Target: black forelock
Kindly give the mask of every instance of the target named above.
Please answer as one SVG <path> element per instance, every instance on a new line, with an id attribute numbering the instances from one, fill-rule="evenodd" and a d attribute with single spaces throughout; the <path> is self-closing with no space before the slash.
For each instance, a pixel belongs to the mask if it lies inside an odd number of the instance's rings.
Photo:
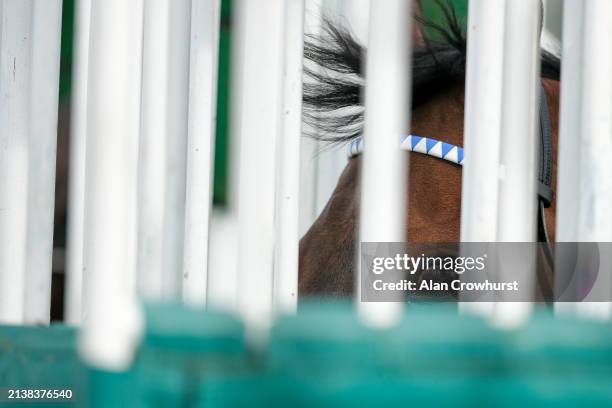
<path id="1" fill-rule="evenodd" d="M 325 18 L 321 35 L 307 35 L 304 48 L 306 80 L 304 86 L 304 120 L 312 131 L 306 133 L 319 140 L 337 143 L 348 141 L 362 134 L 364 108 L 362 100 L 362 91 L 365 83 L 362 65 L 367 50 L 354 38 L 348 27 Z M 458 17 L 451 1 L 435 0 L 444 17 L 444 24 L 440 24 L 418 17 L 414 18 L 425 27 L 437 34 L 438 39 L 424 38 L 425 45 L 414 49 L 412 57 L 412 109 L 416 108 L 452 85 L 465 82 L 466 58 L 466 38 L 462 22 Z M 542 49 L 541 60 L 541 77 L 559 80 L 560 72 L 560 60 Z"/>

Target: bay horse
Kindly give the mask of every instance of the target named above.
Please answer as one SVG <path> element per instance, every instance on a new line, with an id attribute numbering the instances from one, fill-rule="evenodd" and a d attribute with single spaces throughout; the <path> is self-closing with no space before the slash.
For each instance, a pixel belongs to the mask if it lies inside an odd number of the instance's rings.
<path id="1" fill-rule="evenodd" d="M 410 130 L 412 134 L 432 137 L 457 146 L 463 146 L 463 134 L 466 56 L 466 37 L 451 2 L 436 1 L 445 16 L 445 25 L 428 22 L 421 17 L 419 3 L 415 3 L 416 10 L 413 28 L 412 109 Z M 359 138 L 363 124 L 362 88 L 364 81 L 362 62 L 365 51 L 346 28 L 331 21 L 325 21 L 323 34 L 319 37 L 309 37 L 305 44 L 306 74 L 312 79 L 304 85 L 305 121 L 315 129 L 315 138 L 333 144 L 343 144 Z M 326 206 L 299 243 L 299 296 L 325 296 L 340 297 L 349 296 L 354 292 L 355 254 L 358 235 L 361 155 L 349 160 Z M 410 181 L 406 199 L 408 222 L 405 226 L 405 241 L 410 242 L 450 243 L 460 241 L 461 186 L 462 168 L 455 164 L 423 155 L 406 152 L 411 155 L 407 171 Z M 556 185 L 560 66 L 559 58 L 542 49 L 541 84 L 548 107 L 552 137 L 552 174 L 551 187 Z M 553 285 L 552 267 L 538 266 L 538 281 L 536 285 L 536 299 L 550 301 Z M 543 211 L 542 222 L 552 243 L 555 238 L 555 215 L 556 201 L 553 194 L 550 206 Z M 424 28 L 438 33 L 441 40 L 428 40 Z"/>

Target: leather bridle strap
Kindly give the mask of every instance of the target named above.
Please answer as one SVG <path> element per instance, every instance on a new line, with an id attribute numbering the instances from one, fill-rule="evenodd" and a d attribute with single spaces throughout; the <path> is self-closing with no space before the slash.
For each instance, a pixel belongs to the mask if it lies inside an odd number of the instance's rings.
<path id="1" fill-rule="evenodd" d="M 545 209 L 551 206 L 554 194 L 552 187 L 553 152 L 552 141 L 552 128 L 550 114 L 545 91 L 543 85 L 540 85 L 539 121 L 540 141 L 539 163 L 538 186 L 538 241 L 544 243 L 544 253 L 549 267 L 554 268 L 554 256 L 551 242 L 546 223 L 545 213 Z M 539 285 L 543 288 L 547 285 Z"/>
<path id="2" fill-rule="evenodd" d="M 540 86 L 539 120 L 540 142 L 539 162 L 538 185 L 538 195 L 540 199 L 544 204 L 546 208 L 550 207 L 553 198 L 552 181 L 553 154 L 552 139 L 552 129 L 549 109 L 544 88 L 541 84 Z"/>

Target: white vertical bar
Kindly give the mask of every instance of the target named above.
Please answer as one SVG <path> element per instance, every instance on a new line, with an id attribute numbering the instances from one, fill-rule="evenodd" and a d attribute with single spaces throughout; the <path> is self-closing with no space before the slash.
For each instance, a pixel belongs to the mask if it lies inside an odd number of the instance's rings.
<path id="1" fill-rule="evenodd" d="M 564 13 L 563 54 L 561 77 L 561 92 L 560 99 L 558 179 L 556 229 L 556 242 L 577 242 L 577 226 L 579 183 L 579 175 L 578 170 L 580 155 L 581 112 L 583 56 L 583 23 L 585 2 L 581 0 L 566 0 Z"/>
<path id="2" fill-rule="evenodd" d="M 275 177 L 277 148 L 282 128 L 283 68 L 284 0 L 272 0 L 264 2 L 247 1 L 239 1 L 235 6 L 243 8 L 240 22 L 243 26 L 240 38 L 242 53 L 236 63 L 243 68 L 241 86 L 236 96 L 241 102 L 239 128 L 241 144 L 240 161 L 239 222 L 239 238 L 238 285 L 241 308 L 249 328 L 255 330 L 264 330 L 271 322 L 273 287 L 273 270 L 275 235 Z"/>
<path id="3" fill-rule="evenodd" d="M 145 2 L 144 15 L 142 111 L 142 132 L 139 159 L 139 205 L 138 278 L 139 288 L 144 297 L 149 299 L 176 298 L 180 292 L 179 284 L 181 279 L 184 208 L 180 203 L 184 202 L 185 188 L 185 163 L 187 128 L 187 96 L 188 92 L 190 5 L 190 0 L 153 0 Z"/>
<path id="4" fill-rule="evenodd" d="M 400 242 L 405 240 L 406 198 L 406 155 L 399 150 L 398 145 L 401 135 L 407 134 L 410 118 L 410 102 L 411 20 L 411 3 L 404 0 L 389 0 L 384 2 L 373 2 L 370 16 L 369 45 L 366 62 L 365 123 L 365 146 L 363 158 L 363 169 L 361 181 L 361 203 L 360 242 Z M 399 320 L 403 307 L 403 303 L 366 303 L 357 298 L 359 312 L 365 323 L 377 327 L 389 327 Z M 360 287 L 359 275 L 356 286 Z"/>
<path id="5" fill-rule="evenodd" d="M 230 54 L 230 77 L 229 86 L 230 90 L 229 107 L 229 124 L 228 169 L 227 204 L 228 215 L 233 217 L 237 228 L 238 220 L 240 167 L 241 135 L 241 128 L 240 124 L 242 101 L 237 97 L 240 95 L 239 91 L 243 85 L 243 67 L 235 61 L 240 61 L 244 52 L 245 42 L 238 40 L 244 37 L 245 25 L 243 21 L 245 18 L 245 7 L 234 6 L 232 2 L 231 13 L 231 36 L 232 40 Z M 237 233 L 235 246 L 237 253 Z"/>
<path id="6" fill-rule="evenodd" d="M 170 0 L 148 0 L 144 5 L 143 58 L 142 81 L 142 107 L 141 138 L 139 154 L 139 169 L 138 276 L 138 288 L 143 297 L 147 299 L 160 299 L 164 297 L 164 279 L 163 275 L 165 210 L 166 178 L 166 150 L 168 91 L 169 83 L 168 69 L 171 62 L 169 58 L 170 46 Z"/>
<path id="7" fill-rule="evenodd" d="M 280 312 L 294 313 L 297 308 L 299 234 L 298 228 L 299 206 L 300 147 L 302 124 L 302 79 L 304 24 L 304 0 L 286 0 L 284 24 L 285 29 L 284 80 L 284 88 L 282 112 L 283 125 L 277 157 L 278 163 L 277 179 L 278 189 L 276 201 L 277 213 L 277 238 L 274 284 L 274 294 L 276 306 Z"/>
<path id="8" fill-rule="evenodd" d="M 0 4 L 0 230 L 0 323 L 48 323 L 49 319 L 55 166 L 55 156 L 59 67 L 59 35 L 61 27 L 61 2 L 56 0 L 42 4 L 32 1 L 18 1 L 2 0 Z"/>
<path id="9" fill-rule="evenodd" d="M 591 242 L 612 242 L 612 212 L 609 207 L 612 200 L 612 160 L 612 83 L 612 3 L 604 0 L 593 0 L 585 3 L 584 18 L 584 37 L 582 63 L 582 90 L 581 105 L 574 105 L 581 110 L 582 118 L 580 135 L 581 139 L 579 162 L 579 181 L 577 233 L 578 241 Z M 584 302 L 577 305 L 578 314 L 586 317 L 608 319 L 612 316 L 612 302 Z M 610 288 L 611 284 L 609 273 L 600 273 L 594 285 Z M 602 253 L 601 265 L 609 265 L 609 254 Z"/>
<path id="10" fill-rule="evenodd" d="M 184 257 L 186 176 L 186 169 L 188 134 L 189 97 L 190 89 L 190 58 L 191 16 L 192 0 L 172 0 L 170 16 L 170 56 L 168 98 L 168 133 L 166 141 L 167 157 L 167 192 L 165 200 L 165 226 L 166 232 L 164 238 L 165 257 L 164 262 L 164 284 L 168 291 L 167 295 L 177 299 L 181 296 L 182 288 L 182 274 Z"/>
<path id="11" fill-rule="evenodd" d="M 189 303 L 204 306 L 206 299 L 208 270 L 209 224 L 212 201 L 213 173 L 217 90 L 217 76 L 220 18 L 220 0 L 192 0 L 190 81 L 187 164 L 187 178 L 183 283 L 183 299 Z"/>
<path id="12" fill-rule="evenodd" d="M 85 271 L 84 282 L 85 319 L 79 347 L 84 360 L 97 367 L 112 370 L 124 369 L 131 361 L 141 327 L 141 320 L 135 297 L 137 245 L 137 171 L 140 116 L 143 12 L 143 1 L 105 0 L 92 2 L 91 19 L 87 126 L 88 132 L 87 145 L 84 256 Z"/>
<path id="13" fill-rule="evenodd" d="M 501 119 L 504 28 L 505 0 L 470 0 L 468 7 L 466 81 L 465 104 L 464 142 L 465 157 L 470 158 L 464 162 L 462 180 L 461 233 L 461 242 L 496 242 L 497 234 L 498 171 L 501 131 Z M 460 303 L 460 310 L 486 315 L 492 312 L 493 304 L 489 302 Z"/>
<path id="14" fill-rule="evenodd" d="M 58 108 L 62 10 L 62 0 L 49 0 L 44 2 L 34 1 L 32 12 L 30 78 L 31 84 L 29 122 L 29 163 L 27 253 L 27 266 L 24 320 L 30 324 L 48 324 L 50 320 L 54 211 L 57 132 L 57 114 Z"/>
<path id="15" fill-rule="evenodd" d="M 299 221 L 299 233 L 301 237 L 308 231 L 318 214 L 317 210 L 318 202 L 319 161 L 320 157 L 318 153 L 319 143 L 311 137 L 303 137 L 301 141 L 300 152 L 300 198 Z M 305 9 L 304 30 L 306 34 L 320 35 L 321 19 L 323 11 L 322 0 L 305 0 Z"/>
<path id="16" fill-rule="evenodd" d="M 556 237 L 556 242 L 578 242 L 578 226 L 580 166 L 580 154 L 582 122 L 582 88 L 584 24 L 584 16 L 585 2 L 581 0 L 565 0 L 564 5 L 563 20 L 562 62 L 561 81 L 558 158 Z M 576 309 L 572 304 L 560 302 L 555 304 L 555 312 L 571 312 Z"/>
<path id="17" fill-rule="evenodd" d="M 242 57 L 244 45 L 239 39 L 243 38 L 244 26 L 243 22 L 245 8 L 232 6 L 231 25 L 232 44 L 230 52 L 230 73 L 229 124 L 229 137 L 228 141 L 226 207 L 214 208 L 210 215 L 206 304 L 215 307 L 213 308 L 234 312 L 238 311 L 238 292 L 237 288 L 238 270 L 238 207 L 240 167 L 240 126 L 239 122 L 242 103 L 239 97 L 238 90 L 242 88 L 242 77 L 243 67 L 237 63 Z M 226 18 L 222 13 L 221 18 Z"/>
<path id="18" fill-rule="evenodd" d="M 32 9 L 32 1 L 13 1 L 3 0 L 0 4 L 0 31 L 0 179 L 0 277 L 0 321 L 4 323 L 24 323 L 24 298 L 26 274 L 26 247 L 28 184 L 28 151 L 30 115 L 29 110 L 31 54 L 29 44 L 22 39 L 30 37 Z"/>
<path id="19" fill-rule="evenodd" d="M 497 183 L 500 145 L 501 119 L 503 56 L 505 0 L 471 0 L 469 4 L 468 19 L 464 140 L 465 157 L 470 157 L 463 165 L 462 187 L 461 240 L 465 242 L 494 242 L 496 238 L 498 192 Z"/>
<path id="20" fill-rule="evenodd" d="M 238 240 L 238 214 L 232 207 L 229 211 L 223 208 L 213 208 L 210 217 L 209 240 L 209 253 L 206 302 L 207 306 L 231 312 L 237 312 L 238 297 L 237 290 Z M 238 166 L 230 161 L 230 167 Z"/>
<path id="21" fill-rule="evenodd" d="M 84 220 L 85 176 L 87 122 L 87 86 L 91 0 L 76 0 L 75 5 L 74 41 L 73 76 L 71 110 L 68 205 L 67 220 L 67 252 L 66 275 L 65 321 L 70 324 L 80 324 L 83 315 L 82 304 L 83 248 Z"/>
<path id="22" fill-rule="evenodd" d="M 539 92 L 539 39 L 540 3 L 532 0 L 508 0 L 506 4 L 505 39 L 503 46 L 503 81 L 501 135 L 499 176 L 499 197 L 497 219 L 497 242 L 536 242 L 536 231 L 537 213 L 536 209 L 537 151 L 539 142 L 537 133 Z M 500 259 L 500 278 L 504 281 L 519 280 L 523 291 L 534 292 L 535 282 L 535 257 L 531 256 L 522 260 L 512 259 L 511 263 Z M 495 307 L 494 323 L 502 326 L 513 327 L 523 322 L 529 315 L 533 306 L 527 302 L 498 302 Z M 522 266 L 517 269 L 517 261 Z"/>

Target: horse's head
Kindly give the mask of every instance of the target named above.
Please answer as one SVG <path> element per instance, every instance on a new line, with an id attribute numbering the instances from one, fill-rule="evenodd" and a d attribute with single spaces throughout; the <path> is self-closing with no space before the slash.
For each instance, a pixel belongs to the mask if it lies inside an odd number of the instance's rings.
<path id="1" fill-rule="evenodd" d="M 447 10 L 448 28 L 432 27 L 442 35 L 443 42 L 423 42 L 419 24 L 413 38 L 413 109 L 410 129 L 412 134 L 434 138 L 458 146 L 463 146 L 465 57 L 465 37 L 451 10 Z M 349 160 L 328 203 L 300 243 L 300 279 L 299 286 L 301 294 L 334 295 L 347 295 L 352 293 L 359 219 L 359 175 L 362 157 L 358 155 Z M 363 82 L 360 62 L 363 51 L 345 30 L 328 26 L 326 42 L 308 42 L 305 57 L 320 68 L 306 70 L 316 82 L 306 85 L 304 102 L 307 109 L 307 118 L 312 119 L 319 139 L 337 143 L 347 142 L 359 136 L 363 111 L 359 103 L 360 87 Z M 408 221 L 405 227 L 405 240 L 412 242 L 458 242 L 460 238 L 461 188 L 462 167 L 456 164 L 426 155 L 406 152 L 410 157 L 408 172 L 409 187 L 405 202 L 408 209 Z M 553 175 L 552 186 L 556 184 L 556 155 L 558 124 L 559 67 L 557 59 L 543 52 L 542 81 L 549 107 L 553 139 Z M 554 201 L 546 212 L 546 221 L 551 236 L 554 241 Z M 315 112 L 316 116 L 308 116 L 308 112 Z"/>

